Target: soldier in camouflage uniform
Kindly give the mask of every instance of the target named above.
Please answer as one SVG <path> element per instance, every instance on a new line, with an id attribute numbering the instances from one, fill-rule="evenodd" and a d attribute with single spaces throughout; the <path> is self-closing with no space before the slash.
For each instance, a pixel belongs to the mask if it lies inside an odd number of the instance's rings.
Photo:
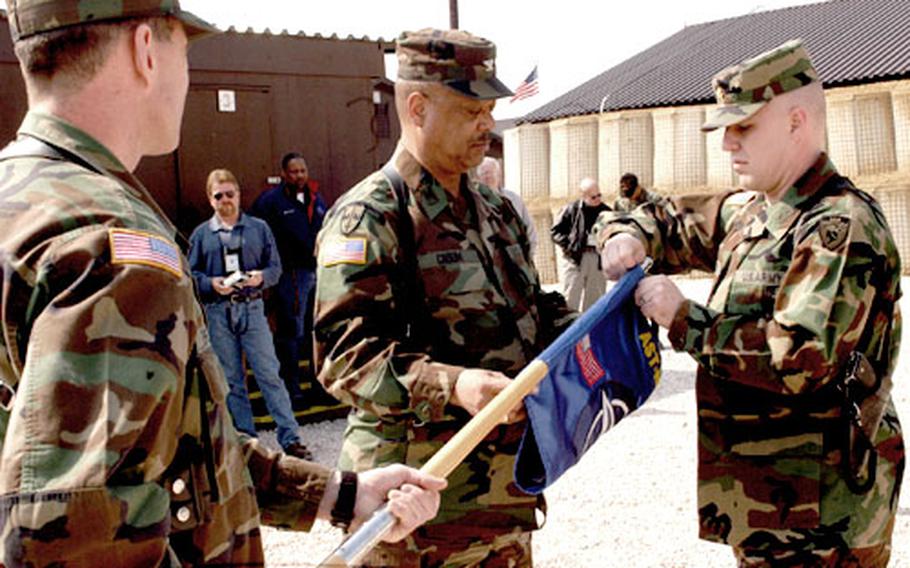
<path id="1" fill-rule="evenodd" d="M 233 430 L 227 408 L 225 378 L 210 344 L 185 259 L 174 242 L 176 231 L 132 172 L 142 155 L 167 153 L 176 147 L 187 84 L 186 38 L 216 31 L 170 1 L 91 2 L 10 0 L 8 16 L 26 82 L 30 108 L 17 137 L 0 155 L 2 293 L 0 359 L 0 566 L 136 566 L 263 565 L 259 522 L 307 530 L 317 516 L 360 520 L 392 490 L 391 505 L 402 519 L 395 539 L 434 514 L 439 495 L 404 482 L 418 483 L 437 491 L 443 484 L 404 468 L 363 473 L 357 478 L 269 450 Z"/>
<path id="2" fill-rule="evenodd" d="M 724 145 L 746 192 L 676 197 L 642 207 L 625 216 L 602 217 L 599 226 L 605 270 L 612 278 L 648 255 L 654 258 L 657 272 L 673 273 L 695 268 L 715 272 L 716 280 L 707 305 L 685 299 L 666 275 L 645 278 L 635 293 L 644 314 L 668 329 L 673 348 L 689 353 L 699 364 L 696 387 L 699 448 L 698 495 L 701 538 L 731 545 L 740 566 L 848 566 L 883 567 L 887 564 L 905 458 L 901 428 L 889 393 L 901 336 L 899 256 L 882 211 L 874 199 L 838 173 L 823 149 L 825 133 L 825 101 L 821 83 L 800 41 L 793 41 L 718 73 L 713 82 L 718 102 L 702 129 L 725 128 Z"/>
<path id="3" fill-rule="evenodd" d="M 631 173 L 626 173 L 621 176 L 620 181 L 619 197 L 615 201 L 613 207 L 613 211 L 628 212 L 642 204 L 648 202 L 658 203 L 663 198 L 660 194 L 646 189 L 640 184 L 636 175 Z"/>
<path id="4" fill-rule="evenodd" d="M 467 171 L 480 163 L 489 145 L 494 100 L 510 93 L 495 77 L 494 44 L 465 32 L 426 30 L 401 35 L 397 44 L 399 67 L 395 98 L 403 135 L 389 164 L 348 190 L 330 210 L 317 244 L 316 358 L 321 382 L 335 396 L 353 405 L 342 450 L 341 467 L 361 470 L 390 462 L 421 466 L 573 319 L 561 298 L 542 294 L 521 220 L 500 194 L 469 179 Z M 530 531 L 537 528 L 536 510 L 543 503 L 516 488 L 511 470 L 524 426 L 513 422 L 496 428 L 450 476 L 438 517 L 402 545 L 379 547 L 367 561 L 369 565 L 426 566 L 531 566 Z"/>

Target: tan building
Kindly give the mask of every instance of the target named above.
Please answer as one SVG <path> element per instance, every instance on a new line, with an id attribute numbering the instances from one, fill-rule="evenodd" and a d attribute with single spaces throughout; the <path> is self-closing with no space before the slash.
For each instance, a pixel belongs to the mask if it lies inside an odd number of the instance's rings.
<path id="1" fill-rule="evenodd" d="M 732 187 L 736 181 L 728 157 L 721 149 L 722 129 L 706 135 L 699 130 L 707 107 L 714 103 L 709 80 L 718 70 L 794 38 L 803 38 L 824 83 L 828 103 L 828 152 L 840 171 L 881 202 L 902 255 L 905 273 L 910 273 L 910 3 L 905 0 L 836 0 L 758 13 L 688 27 L 523 117 L 518 126 L 504 132 L 505 185 L 523 195 L 542 235 L 546 235 L 559 208 L 575 198 L 579 181 L 586 176 L 598 178 L 608 204 L 614 200 L 621 174 L 633 171 L 645 187 L 668 194 Z M 536 260 L 545 282 L 556 282 L 556 253 L 549 239 L 542 238 Z"/>

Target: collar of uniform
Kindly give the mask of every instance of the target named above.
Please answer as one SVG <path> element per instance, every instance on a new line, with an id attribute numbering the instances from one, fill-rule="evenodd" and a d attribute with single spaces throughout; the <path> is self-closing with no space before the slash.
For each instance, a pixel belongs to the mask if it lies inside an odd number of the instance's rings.
<path id="1" fill-rule="evenodd" d="M 774 237 L 779 238 L 785 233 L 802 210 L 807 201 L 814 196 L 831 177 L 837 173 L 833 164 L 825 153 L 821 153 L 816 161 L 783 195 L 780 199 L 768 208 L 767 228 Z"/>
<path id="2" fill-rule="evenodd" d="M 403 145 L 399 144 L 392 159 L 393 163 L 406 184 L 410 188 L 422 211 L 432 220 L 450 205 L 449 198 L 445 189 L 432 174 L 421 165 L 413 155 Z M 466 184 L 467 174 L 462 174 L 462 189 Z"/>
<path id="3" fill-rule="evenodd" d="M 103 170 L 105 174 L 119 181 L 124 189 L 130 192 L 155 212 L 168 234 L 174 236 L 182 246 L 188 245 L 184 236 L 179 232 L 159 205 L 143 185 L 106 146 L 80 128 L 57 116 L 29 111 L 23 120 L 18 132 L 37 138 L 75 154 L 94 168 Z"/>
<path id="4" fill-rule="evenodd" d="M 476 181 L 469 181 L 466 185 L 468 193 L 472 194 L 473 202 L 475 206 L 479 224 L 488 223 L 491 227 L 490 232 L 497 233 L 503 229 L 504 225 L 501 212 L 506 197 L 503 195 Z"/>
<path id="5" fill-rule="evenodd" d="M 212 232 L 217 233 L 220 229 L 229 230 L 227 226 L 220 219 L 217 214 L 213 214 L 209 222 L 209 228 Z M 245 225 L 244 220 L 245 214 L 241 212 L 236 223 L 235 223 L 231 229 Z"/>
<path id="6" fill-rule="evenodd" d="M 505 200 L 508 199 L 507 193 L 511 193 L 520 198 L 520 195 L 504 188 L 499 191 L 497 191 L 477 181 L 469 181 L 468 186 L 472 188 L 474 192 L 481 195 L 484 201 L 491 203 L 494 207 L 500 208 Z"/>
<path id="7" fill-rule="evenodd" d="M 41 113 L 29 111 L 26 115 L 19 129 L 19 134 L 26 134 L 44 140 L 67 150 L 84 158 L 90 163 L 116 173 L 128 174 L 127 170 L 117 157 L 100 142 L 81 129 L 59 117 Z"/>

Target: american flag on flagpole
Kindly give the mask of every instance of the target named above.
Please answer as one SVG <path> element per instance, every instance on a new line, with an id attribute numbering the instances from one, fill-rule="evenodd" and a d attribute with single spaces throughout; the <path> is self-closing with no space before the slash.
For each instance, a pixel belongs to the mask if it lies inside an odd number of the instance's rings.
<path id="1" fill-rule="evenodd" d="M 538 85 L 537 66 L 536 66 L 524 80 L 515 90 L 513 96 L 510 100 L 511 103 L 531 97 L 538 93 Z"/>

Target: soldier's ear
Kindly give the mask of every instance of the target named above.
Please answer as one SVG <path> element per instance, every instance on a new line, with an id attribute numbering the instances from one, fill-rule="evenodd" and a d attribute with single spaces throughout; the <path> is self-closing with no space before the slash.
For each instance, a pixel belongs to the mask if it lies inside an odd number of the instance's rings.
<path id="1" fill-rule="evenodd" d="M 426 118 L 428 100 L 425 94 L 419 91 L 414 91 L 408 95 L 407 102 L 407 110 L 411 122 L 417 126 L 423 126 Z"/>
<path id="2" fill-rule="evenodd" d="M 801 129 L 806 128 L 808 115 L 806 110 L 800 106 L 796 106 L 790 109 L 788 117 L 789 123 L 789 132 L 792 134 L 796 133 Z"/>
<path id="3" fill-rule="evenodd" d="M 151 73 L 157 69 L 158 63 L 155 57 L 154 48 L 155 38 L 151 28 L 147 23 L 142 23 L 135 28 L 131 33 L 129 39 L 133 66 L 136 76 L 146 84 L 150 82 L 151 78 Z"/>

